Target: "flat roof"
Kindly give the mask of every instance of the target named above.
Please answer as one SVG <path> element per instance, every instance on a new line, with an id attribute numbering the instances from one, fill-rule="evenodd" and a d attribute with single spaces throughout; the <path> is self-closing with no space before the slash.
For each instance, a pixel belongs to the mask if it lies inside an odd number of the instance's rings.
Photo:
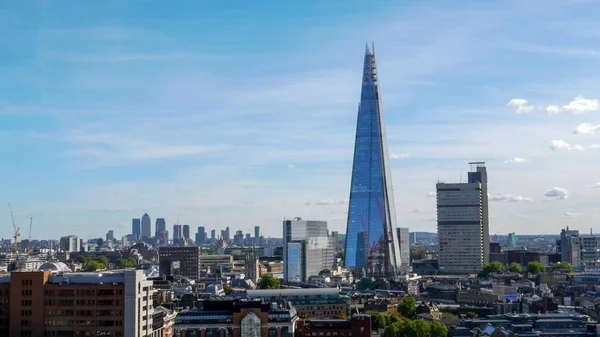
<path id="1" fill-rule="evenodd" d="M 299 296 L 322 295 L 339 295 L 339 290 L 336 288 L 302 288 L 300 289 L 275 289 L 253 290 L 247 290 L 246 292 L 247 296 L 251 298 L 281 296 L 281 297 L 290 296 Z"/>

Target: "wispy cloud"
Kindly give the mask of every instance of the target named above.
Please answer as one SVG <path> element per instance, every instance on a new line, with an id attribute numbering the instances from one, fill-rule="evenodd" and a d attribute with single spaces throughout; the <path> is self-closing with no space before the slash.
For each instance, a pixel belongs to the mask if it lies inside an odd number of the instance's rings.
<path id="1" fill-rule="evenodd" d="M 503 162 L 506 164 L 516 164 L 529 162 L 529 159 L 518 157 L 513 157 L 512 159 L 506 160 Z"/>
<path id="2" fill-rule="evenodd" d="M 589 187 L 596 188 L 600 188 L 600 182 L 598 182 L 593 184 Z"/>
<path id="3" fill-rule="evenodd" d="M 578 217 L 582 215 L 581 213 L 566 211 L 564 213 L 565 218 L 566 217 Z"/>
<path id="4" fill-rule="evenodd" d="M 529 197 L 525 197 L 516 195 L 506 194 L 493 194 L 488 196 L 489 200 L 491 201 L 495 201 L 516 202 L 526 202 L 533 201 L 533 199 Z"/>
<path id="5" fill-rule="evenodd" d="M 323 199 L 313 202 L 311 202 L 309 201 L 304 204 L 306 205 L 327 206 L 332 205 L 343 205 L 347 203 L 346 200 L 338 199 Z"/>
<path id="6" fill-rule="evenodd" d="M 405 159 L 410 158 L 410 154 L 406 153 L 391 153 L 390 155 L 390 159 L 396 160 L 401 159 Z"/>
<path id="7" fill-rule="evenodd" d="M 565 150 L 574 151 L 585 151 L 585 149 L 582 145 L 578 144 L 576 144 L 572 145 L 567 142 L 563 140 L 552 140 L 550 143 L 550 149 L 553 151 Z"/>
<path id="8" fill-rule="evenodd" d="M 428 192 L 426 196 L 431 198 L 432 197 L 436 197 L 436 192 L 435 192 L 431 191 L 433 192 Z"/>
<path id="9" fill-rule="evenodd" d="M 596 131 L 600 129 L 600 124 L 596 125 L 593 125 L 589 123 L 583 123 L 578 125 L 577 125 L 575 129 L 573 130 L 573 134 L 592 134 L 596 132 Z"/>

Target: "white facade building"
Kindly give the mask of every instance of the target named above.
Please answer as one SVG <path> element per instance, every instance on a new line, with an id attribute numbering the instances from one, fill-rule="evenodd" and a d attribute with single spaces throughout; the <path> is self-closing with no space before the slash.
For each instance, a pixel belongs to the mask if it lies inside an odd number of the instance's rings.
<path id="1" fill-rule="evenodd" d="M 59 246 L 61 251 L 70 252 L 79 252 L 80 250 L 80 241 L 78 237 L 74 235 L 70 235 L 68 236 L 62 237 L 60 240 Z"/>

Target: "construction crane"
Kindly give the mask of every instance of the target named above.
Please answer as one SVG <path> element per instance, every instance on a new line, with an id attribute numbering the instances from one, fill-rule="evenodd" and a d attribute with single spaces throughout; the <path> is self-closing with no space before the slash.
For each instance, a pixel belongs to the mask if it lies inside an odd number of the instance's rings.
<path id="1" fill-rule="evenodd" d="M 11 218 L 13 226 L 14 232 L 14 236 L 13 236 L 15 240 L 14 247 L 14 253 L 17 254 L 18 252 L 18 240 L 20 236 L 20 228 L 16 226 L 15 219 L 14 221 L 14 216 L 11 205 L 12 204 L 8 203 L 9 210 L 11 215 Z"/>
<path id="2" fill-rule="evenodd" d="M 32 225 L 33 217 L 30 217 L 29 232 L 28 238 L 27 253 L 28 257 L 30 256 L 31 252 L 31 239 Z"/>

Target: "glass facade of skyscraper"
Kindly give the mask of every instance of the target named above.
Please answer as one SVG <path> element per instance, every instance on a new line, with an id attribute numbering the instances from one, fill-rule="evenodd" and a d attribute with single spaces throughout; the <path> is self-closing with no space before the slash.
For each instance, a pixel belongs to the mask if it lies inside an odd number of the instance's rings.
<path id="1" fill-rule="evenodd" d="M 345 266 L 352 268 L 362 268 L 366 271 L 374 265 L 379 265 L 377 276 L 390 277 L 396 275 L 398 271 L 399 256 L 393 193 L 383 118 L 380 103 L 378 80 L 374 51 L 370 51 L 367 46 L 364 61 L 362 87 L 357 122 L 354 156 L 348 214 L 345 254 Z M 377 262 L 372 259 L 377 256 Z"/>

